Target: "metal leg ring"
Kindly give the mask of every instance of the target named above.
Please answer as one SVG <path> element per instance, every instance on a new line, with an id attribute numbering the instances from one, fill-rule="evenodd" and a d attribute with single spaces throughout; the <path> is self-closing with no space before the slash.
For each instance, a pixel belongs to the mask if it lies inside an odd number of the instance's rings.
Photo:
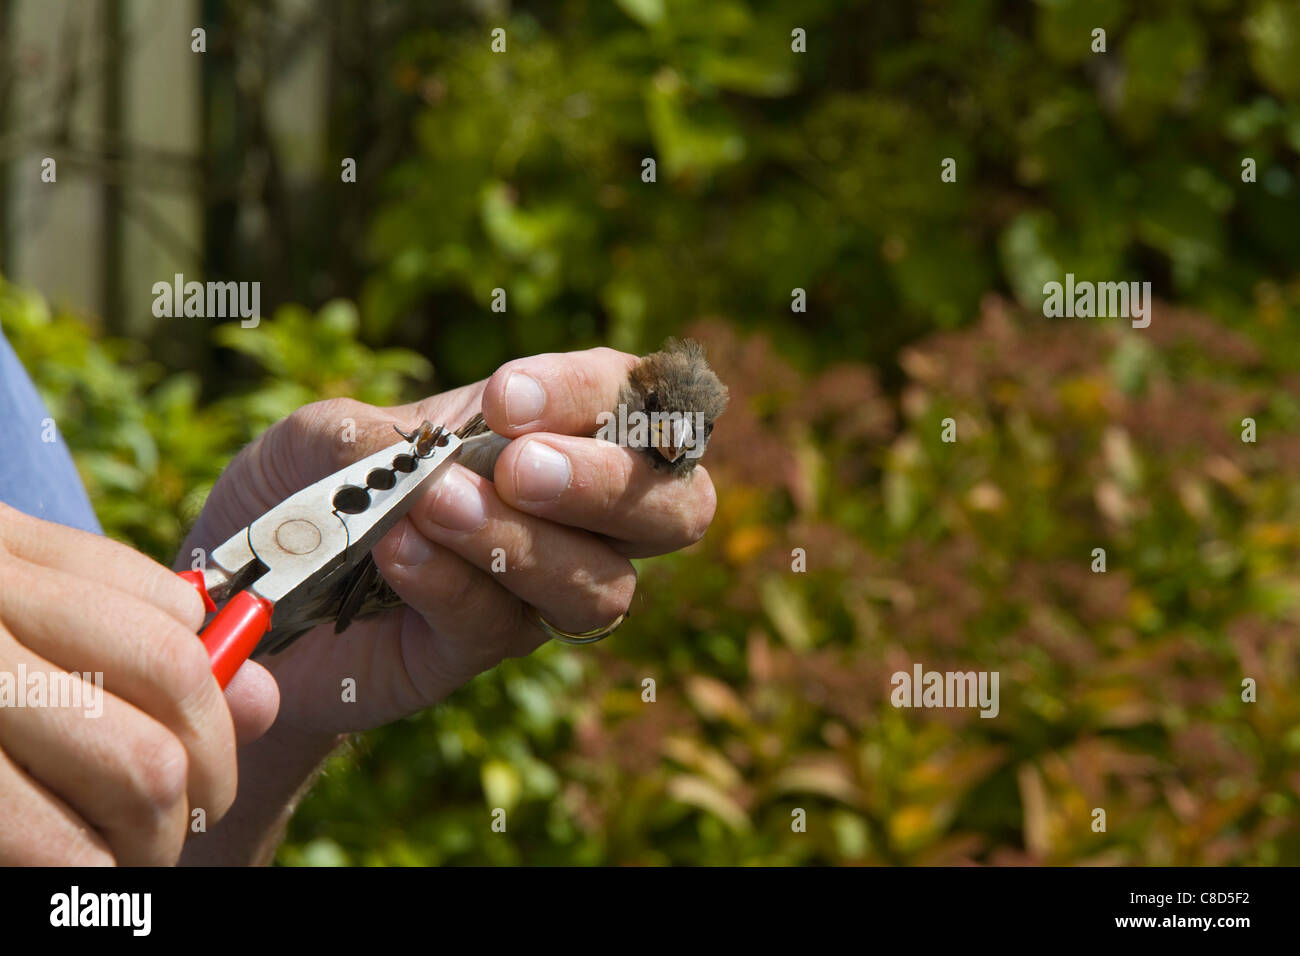
<path id="1" fill-rule="evenodd" d="M 576 633 L 565 631 L 556 627 L 544 619 L 538 610 L 530 605 L 526 608 L 528 615 L 548 637 L 566 644 L 579 645 L 593 644 L 602 640 L 615 631 L 626 620 L 627 614 L 621 614 L 610 623 L 587 631 Z"/>

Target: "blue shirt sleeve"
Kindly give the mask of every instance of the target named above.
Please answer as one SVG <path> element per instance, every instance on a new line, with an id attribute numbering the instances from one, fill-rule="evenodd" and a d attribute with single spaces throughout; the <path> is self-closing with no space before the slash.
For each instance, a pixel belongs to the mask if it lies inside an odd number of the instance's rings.
<path id="1" fill-rule="evenodd" d="M 50 416 L 25 370 L 0 329 L 0 501 L 33 516 L 95 533 L 102 532 L 68 449 L 56 427 L 46 427 Z"/>

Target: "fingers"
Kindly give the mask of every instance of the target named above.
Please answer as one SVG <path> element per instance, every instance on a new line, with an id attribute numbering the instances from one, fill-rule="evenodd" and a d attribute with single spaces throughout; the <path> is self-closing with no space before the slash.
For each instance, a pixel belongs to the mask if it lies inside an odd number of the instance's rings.
<path id="1" fill-rule="evenodd" d="M 639 360 L 636 356 L 606 348 L 578 352 L 541 354 L 508 362 L 495 372 L 488 381 L 482 395 L 482 410 L 488 425 L 499 434 L 513 438 L 528 432 L 544 431 L 575 435 L 590 435 L 596 430 L 598 414 L 616 407 L 621 386 L 626 381 L 629 369 Z"/>
<path id="2" fill-rule="evenodd" d="M 79 580 L 91 580 L 134 596 L 165 611 L 193 634 L 205 618 L 202 601 L 193 587 L 150 558 L 107 538 L 31 517 L 0 503 L 4 532 L 0 542 L 1 549 L 32 563 L 59 570 Z M 65 596 L 65 601 L 78 594 L 75 589 Z"/>
<path id="3" fill-rule="evenodd" d="M 395 428 L 410 430 L 426 419 L 453 426 L 464 422 L 479 410 L 482 382 L 410 404 L 383 409 L 348 398 L 334 398 L 303 406 L 270 428 L 240 452 L 223 473 L 211 492 L 200 517 L 181 552 L 187 556 L 192 542 L 212 548 L 248 522 L 319 479 L 344 466 L 400 441 Z"/>
<path id="4" fill-rule="evenodd" d="M 615 551 L 629 558 L 666 553 L 700 540 L 713 515 L 717 501 L 707 471 L 697 466 L 686 479 L 676 480 L 655 472 L 644 455 L 609 443 L 563 436 L 589 436 L 595 429 L 598 414 L 616 408 L 621 387 L 638 358 L 631 354 L 600 348 L 583 352 L 542 354 L 503 365 L 488 381 L 482 395 L 484 417 L 496 433 L 513 438 L 541 431 L 548 435 L 510 444 L 497 462 L 495 474 L 501 499 L 520 511 L 611 537 Z"/>
<path id="5" fill-rule="evenodd" d="M 219 818 L 233 802 L 235 791 L 234 762 L 235 738 L 228 707 L 212 674 L 207 655 L 197 635 L 155 607 L 92 580 L 82 580 L 56 570 L 25 574 L 23 588 L 0 592 L 0 619 L 19 644 L 60 669 L 102 674 L 104 690 L 152 716 L 175 734 L 188 754 L 190 798 L 211 816 Z M 122 621 L 131 621 L 132 641 L 121 640 Z"/>
<path id="6" fill-rule="evenodd" d="M 413 529 L 429 542 L 445 547 L 526 603 L 536 607 L 550 622 L 565 630 L 582 631 L 606 624 L 627 611 L 635 586 L 635 569 L 606 543 L 582 531 L 524 514 L 502 503 L 491 483 L 456 464 L 407 515 Z M 421 555 L 419 538 L 407 539 L 388 557 L 391 565 L 379 567 L 387 576 L 392 564 L 411 566 Z M 441 598 L 446 612 L 448 595 L 430 594 L 430 599 Z"/>
<path id="7" fill-rule="evenodd" d="M 448 548 L 430 541 L 416 529 L 410 520 L 404 520 L 373 550 L 379 567 L 393 588 L 433 631 L 432 640 L 427 635 L 403 657 L 421 700 L 440 695 L 509 657 L 526 656 L 548 638 L 525 617 L 523 602 L 499 583 L 492 574 L 481 570 Z M 404 640 L 413 640 L 408 627 L 403 635 Z"/>
<path id="8" fill-rule="evenodd" d="M 35 706 L 0 708 L 0 749 L 101 834 L 119 865 L 168 865 L 178 858 L 186 831 L 187 754 L 183 745 L 165 727 L 111 694 L 102 694 L 98 717 L 73 707 Z M 76 679 L 2 635 L 4 658 L 29 675 L 41 674 L 52 688 L 58 680 Z"/>
<path id="9" fill-rule="evenodd" d="M 609 536 L 616 551 L 631 558 L 667 553 L 699 541 L 710 524 L 716 507 L 716 495 L 707 471 L 699 465 L 684 479 L 656 473 L 643 452 L 596 439 L 547 434 L 518 439 L 506 448 L 496 466 L 497 494 L 508 505 L 542 518 Z"/>
<path id="10" fill-rule="evenodd" d="M 250 743 L 264 735 L 275 721 L 278 712 L 280 695 L 275 679 L 265 667 L 255 661 L 247 660 L 241 665 L 225 689 L 224 695 L 232 720 L 237 744 L 241 746 Z"/>
<path id="11" fill-rule="evenodd" d="M 0 807 L 22 808 L 22 813 L 10 812 L 0 814 L 0 865 L 15 866 L 109 866 L 115 863 L 111 848 L 85 820 L 0 751 Z"/>

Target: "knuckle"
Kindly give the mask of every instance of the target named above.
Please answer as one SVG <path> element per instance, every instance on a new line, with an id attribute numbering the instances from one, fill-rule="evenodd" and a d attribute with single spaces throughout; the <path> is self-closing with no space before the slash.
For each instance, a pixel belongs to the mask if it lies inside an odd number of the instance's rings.
<path id="1" fill-rule="evenodd" d="M 166 569 L 159 566 L 153 578 L 149 592 L 151 603 L 160 608 L 170 608 L 178 615 L 177 619 L 191 631 L 197 632 L 204 619 L 204 607 L 198 591 L 190 584 Z"/>
<path id="2" fill-rule="evenodd" d="M 346 419 L 362 421 L 370 407 L 358 400 L 347 397 L 336 397 L 318 401 L 302 406 L 289 415 L 285 420 L 297 434 L 315 437 L 322 429 L 337 431 L 340 424 Z"/>
<path id="3" fill-rule="evenodd" d="M 480 597 L 481 578 L 471 567 L 456 561 L 437 577 L 435 599 L 437 603 L 445 607 L 465 608 L 474 606 L 474 602 Z"/>
<path id="4" fill-rule="evenodd" d="M 198 590 L 187 584 L 179 595 L 179 619 L 189 632 L 197 633 L 202 626 L 205 616 L 205 610 L 202 598 L 200 598 Z"/>
<path id="5" fill-rule="evenodd" d="M 602 383 L 599 369 L 592 363 L 583 362 L 565 363 L 564 380 L 568 398 L 575 408 L 583 408 L 588 404 L 591 397 L 602 390 Z"/>
<path id="6" fill-rule="evenodd" d="M 617 514 L 618 509 L 623 506 L 635 469 L 634 453 L 629 449 L 614 445 L 607 445 L 598 449 L 595 455 L 595 465 L 592 483 L 600 514 Z"/>
<path id="7" fill-rule="evenodd" d="M 188 754 L 180 740 L 160 726 L 157 730 L 144 733 L 134 745 L 135 757 L 132 778 L 132 795 L 139 811 L 150 821 L 159 821 L 169 815 L 186 797 L 188 778 Z"/>
<path id="8" fill-rule="evenodd" d="M 177 627 L 168 627 L 158 640 L 151 656 L 154 675 L 160 689 L 168 699 L 177 703 L 183 703 L 202 691 L 212 679 L 211 666 L 203 644 L 192 634 Z"/>
<path id="9" fill-rule="evenodd" d="M 352 399 L 340 397 L 322 400 L 302 407 L 289 416 L 294 436 L 302 441 L 317 442 L 323 433 L 337 437 L 331 448 L 334 459 L 341 461 L 347 454 L 349 450 L 342 438 L 344 426 L 347 421 L 360 422 L 362 403 Z"/>
<path id="10" fill-rule="evenodd" d="M 286 430 L 296 435 L 308 434 L 327 413 L 327 409 L 335 403 L 338 399 L 328 399 L 301 406 L 289 414 L 284 420 L 284 426 Z"/>
<path id="11" fill-rule="evenodd" d="M 357 412 L 366 407 L 363 403 L 349 397 L 335 397 L 311 403 L 299 409 L 295 414 L 302 413 L 301 423 L 305 426 L 317 426 L 321 424 L 332 424 L 344 418 L 354 417 Z"/>

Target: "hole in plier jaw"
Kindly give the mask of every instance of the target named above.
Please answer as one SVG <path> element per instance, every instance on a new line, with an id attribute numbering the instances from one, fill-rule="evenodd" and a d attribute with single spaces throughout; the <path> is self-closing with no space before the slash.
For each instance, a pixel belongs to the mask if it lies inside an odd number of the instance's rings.
<path id="1" fill-rule="evenodd" d="M 370 504 L 369 494 L 366 489 L 355 485 L 344 485 L 335 492 L 332 503 L 335 510 L 348 514 L 358 514 L 366 510 Z"/>

